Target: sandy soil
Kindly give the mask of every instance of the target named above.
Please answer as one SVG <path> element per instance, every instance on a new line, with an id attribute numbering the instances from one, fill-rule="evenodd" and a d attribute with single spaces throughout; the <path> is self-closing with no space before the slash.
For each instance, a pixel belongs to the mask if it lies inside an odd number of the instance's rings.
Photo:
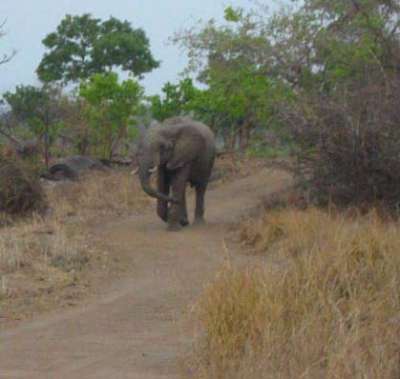
<path id="1" fill-rule="evenodd" d="M 211 189 L 207 195 L 206 216 L 207 224 L 200 227 L 190 227 L 178 233 L 166 232 L 164 224 L 157 219 L 154 211 L 99 227 L 94 231 L 97 242 L 103 244 L 113 254 L 124 257 L 123 261 L 129 274 L 123 278 L 102 286 L 100 293 L 89 302 L 71 310 L 63 310 L 22 323 L 18 326 L 0 331 L 0 378 L 7 378 L 94 378 L 98 379 L 105 378 L 176 378 L 181 376 L 179 361 L 193 340 L 193 331 L 187 317 L 204 287 L 213 277 L 228 255 L 223 243 L 229 226 L 258 205 L 262 197 L 287 187 L 290 181 L 289 175 L 281 171 L 263 168 L 247 177 Z"/>

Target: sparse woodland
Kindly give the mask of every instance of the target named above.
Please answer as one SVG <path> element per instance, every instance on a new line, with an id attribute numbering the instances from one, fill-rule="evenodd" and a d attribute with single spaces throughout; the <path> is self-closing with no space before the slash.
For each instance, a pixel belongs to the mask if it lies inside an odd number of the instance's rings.
<path id="1" fill-rule="evenodd" d="M 42 86 L 21 85 L 3 95 L 3 111 L 0 116 L 0 174 L 7 163 L 18 166 L 18 182 L 42 208 L 27 219 L 14 219 L 15 211 L 7 213 L 7 203 L 15 210 L 21 194 L 3 189 L 9 184 L 0 176 L 0 278 L 29 265 L 46 250 L 50 255 L 49 265 L 67 274 L 72 282 L 88 257 L 81 259 L 79 249 L 65 245 L 65 236 L 76 233 L 65 221 L 71 215 L 83 224 L 99 215 L 122 215 L 146 207 L 149 203 L 126 169 L 101 173 L 72 184 L 71 191 L 40 190 L 34 178 L 57 158 L 80 153 L 109 162 L 132 158 L 140 127 L 178 115 L 188 115 L 209 125 L 217 136 L 219 149 L 234 155 L 227 179 L 243 174 L 252 159 L 265 162 L 284 161 L 294 177 L 294 187 L 266 201 L 260 212 L 235 227 L 235 244 L 240 244 L 242 253 L 255 258 L 253 267 L 244 269 L 228 262 L 198 299 L 194 313 L 202 333 L 184 364 L 195 378 L 398 378 L 400 374 L 400 305 L 398 293 L 400 282 L 399 240 L 400 168 L 400 3 L 396 0 L 294 0 L 273 12 L 261 3 L 250 10 L 226 7 L 223 22 L 204 20 L 190 28 L 178 31 L 169 39 L 187 54 L 188 64 L 179 83 L 165 83 L 159 96 L 147 96 L 139 80 L 161 64 L 152 54 L 146 32 L 118 19 L 99 20 L 90 15 L 66 16 L 54 32 L 43 40 L 46 52 L 36 71 Z M 53 230 L 44 247 L 34 232 L 45 228 Z M 5 53 L 0 64 L 12 64 L 12 53 Z M 6 289 L 0 287 L 0 302 L 9 300 Z M 113 196 L 103 192 L 102 187 L 115 185 Z M 31 234 L 25 245 L 15 241 L 25 234 Z M 53 211 L 42 211 L 45 201 Z M 122 80 L 116 72 L 126 74 Z M 34 245 L 39 253 L 31 253 Z"/>

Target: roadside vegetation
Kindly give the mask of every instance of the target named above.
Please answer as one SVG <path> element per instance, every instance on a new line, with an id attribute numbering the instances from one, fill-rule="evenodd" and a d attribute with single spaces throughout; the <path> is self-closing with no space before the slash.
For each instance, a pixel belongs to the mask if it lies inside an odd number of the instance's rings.
<path id="1" fill-rule="evenodd" d="M 399 118 L 397 109 L 400 51 L 400 8 L 397 2 L 376 0 L 356 1 L 325 1 L 307 0 L 293 2 L 273 14 L 262 6 L 249 12 L 228 7 L 225 12 L 226 25 L 221 25 L 212 20 L 178 33 L 173 39 L 187 51 L 191 61 L 187 69 L 207 85 L 207 96 L 191 98 L 186 103 L 199 118 L 209 98 L 215 112 L 209 121 L 223 131 L 225 121 L 232 145 L 247 153 L 267 156 L 272 152 L 287 151 L 296 182 L 295 189 L 268 200 L 265 210 L 240 225 L 236 231 L 243 252 L 254 257 L 245 267 L 232 258 L 203 293 L 193 313 L 199 322 L 199 335 L 193 353 L 185 363 L 190 378 L 343 378 L 366 377 L 395 378 L 399 375 L 398 318 L 399 306 L 396 293 L 399 279 L 398 253 L 400 246 L 398 216 L 399 193 L 398 168 Z"/>
<path id="2" fill-rule="evenodd" d="M 74 155 L 91 156 L 109 164 L 135 164 L 135 145 L 140 129 L 148 126 L 153 119 L 162 121 L 171 116 L 188 115 L 209 125 L 216 134 L 220 156 L 214 178 L 226 180 L 254 173 L 271 160 L 291 170 L 295 181 L 294 189 L 275 197 L 252 218 L 238 225 L 236 232 L 241 251 L 253 262 L 245 267 L 229 261 L 201 296 L 194 312 L 199 321 L 200 337 L 185 364 L 192 378 L 345 378 L 364 377 L 397 378 L 399 374 L 399 271 L 400 137 L 398 103 L 400 92 L 400 4 L 393 0 L 292 0 L 273 12 L 261 2 L 249 10 L 226 6 L 223 21 L 204 20 L 187 29 L 178 31 L 170 40 L 188 55 L 188 64 L 179 82 L 165 83 L 160 94 L 147 97 L 140 79 L 161 64 L 153 55 L 145 31 L 113 17 L 103 21 L 90 15 L 67 15 L 43 41 L 46 52 L 37 69 L 39 86 L 20 85 L 3 95 L 4 108 L 0 115 L 1 172 L 6 169 L 5 162 L 15 161 L 24 169 L 8 183 L 0 176 L 0 306 L 14 301 L 23 292 L 34 301 L 57 288 L 76 288 L 82 271 L 105 252 L 93 252 L 87 231 L 99 222 L 144 209 L 149 202 L 127 170 L 111 169 L 84 177 L 78 181 L 37 187 L 37 179 L 57 158 Z M 12 52 L 0 59 L 0 64 L 12 64 Z M 38 198 L 38 209 L 27 201 Z M 18 193 L 16 183 L 26 192 Z"/>
<path id="3" fill-rule="evenodd" d="M 0 318 L 5 322 L 23 318 L 32 313 L 49 309 L 54 306 L 72 305 L 84 294 L 92 289 L 88 277 L 90 272 L 97 272 L 98 279 L 113 270 L 114 257 L 110 257 L 108 252 L 90 236 L 93 229 L 122 216 L 126 216 L 141 212 L 148 206 L 149 201 L 142 192 L 136 179 L 126 170 L 122 172 L 90 174 L 79 182 L 49 184 L 45 186 L 46 210 L 43 214 L 31 213 L 30 217 L 8 217 L 4 220 L 4 226 L 0 228 Z"/>
<path id="4" fill-rule="evenodd" d="M 287 209 L 270 212 L 259 220 L 246 222 L 237 230 L 247 252 L 264 258 L 266 264 L 255 264 L 244 270 L 228 262 L 221 270 L 214 281 L 205 290 L 196 307 L 196 312 L 203 332 L 196 345 L 196 354 L 187 363 L 196 378 L 346 378 L 365 377 L 396 378 L 399 374 L 399 304 L 397 292 L 400 278 L 399 235 L 400 227 L 398 222 L 387 224 L 373 210 L 366 216 L 329 213 L 313 208 L 306 210 Z"/>

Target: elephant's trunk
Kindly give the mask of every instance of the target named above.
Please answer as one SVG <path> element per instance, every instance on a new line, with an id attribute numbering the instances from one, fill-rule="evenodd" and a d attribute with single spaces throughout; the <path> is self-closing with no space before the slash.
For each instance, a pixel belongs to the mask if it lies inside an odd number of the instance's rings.
<path id="1" fill-rule="evenodd" d="M 144 172 L 143 170 L 139 170 L 139 176 L 142 188 L 148 195 L 154 198 L 156 198 L 160 200 L 170 202 L 177 203 L 177 200 L 162 193 L 158 191 L 151 187 L 150 182 L 150 176 L 151 176 L 150 172 Z"/>

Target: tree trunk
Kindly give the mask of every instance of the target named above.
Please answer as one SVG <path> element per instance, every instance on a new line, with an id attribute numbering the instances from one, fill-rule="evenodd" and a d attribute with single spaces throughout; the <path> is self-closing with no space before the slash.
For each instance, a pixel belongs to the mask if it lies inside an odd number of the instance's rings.
<path id="1" fill-rule="evenodd" d="M 88 148 L 89 146 L 89 142 L 87 134 L 85 132 L 85 135 L 81 137 L 77 145 L 77 148 L 80 155 L 87 155 Z"/>
<path id="2" fill-rule="evenodd" d="M 49 166 L 49 139 L 48 126 L 46 126 L 45 129 L 44 136 L 43 134 L 44 150 L 44 159 L 45 165 L 48 170 Z"/>
<path id="3" fill-rule="evenodd" d="M 250 140 L 251 128 L 251 124 L 249 121 L 245 121 L 240 125 L 239 134 L 239 148 L 241 152 L 243 152 L 248 148 Z"/>
<path id="4" fill-rule="evenodd" d="M 228 139 L 227 144 L 228 149 L 232 151 L 235 150 L 238 136 L 238 131 L 236 127 L 233 127 L 231 131 L 228 135 Z"/>

